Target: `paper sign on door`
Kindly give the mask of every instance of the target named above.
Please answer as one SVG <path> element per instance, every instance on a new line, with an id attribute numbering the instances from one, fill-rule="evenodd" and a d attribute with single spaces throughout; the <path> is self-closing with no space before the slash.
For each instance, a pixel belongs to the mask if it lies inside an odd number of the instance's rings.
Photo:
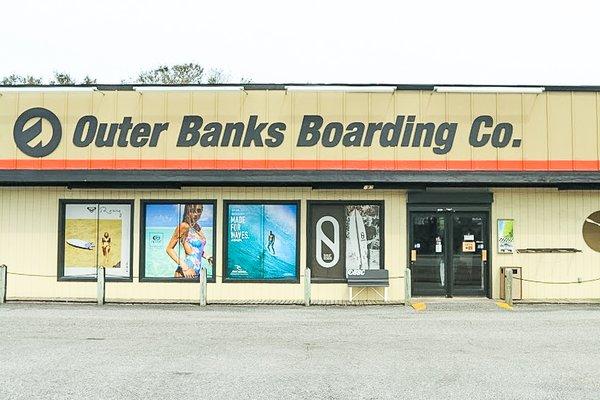
<path id="1" fill-rule="evenodd" d="M 475 252 L 475 242 L 469 241 L 464 241 L 466 242 L 462 242 L 462 251 L 465 252 Z"/>

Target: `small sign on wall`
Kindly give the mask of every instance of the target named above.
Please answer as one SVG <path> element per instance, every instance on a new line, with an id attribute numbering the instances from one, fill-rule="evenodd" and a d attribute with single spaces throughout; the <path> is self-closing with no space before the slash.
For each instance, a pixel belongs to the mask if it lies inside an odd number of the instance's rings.
<path id="1" fill-rule="evenodd" d="M 498 253 L 514 253 L 515 249 L 514 240 L 514 219 L 498 219 L 497 222 L 498 248 Z"/>

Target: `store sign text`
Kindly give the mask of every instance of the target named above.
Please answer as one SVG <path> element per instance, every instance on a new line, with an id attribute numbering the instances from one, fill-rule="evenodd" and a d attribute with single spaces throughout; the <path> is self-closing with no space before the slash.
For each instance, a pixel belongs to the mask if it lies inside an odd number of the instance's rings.
<path id="1" fill-rule="evenodd" d="M 304 115 L 299 125 L 295 146 L 300 147 L 313 147 L 318 145 L 329 148 L 336 147 L 398 147 L 431 148 L 434 154 L 443 155 L 451 151 L 460 126 L 455 122 L 418 122 L 415 115 L 397 115 L 394 121 L 368 122 L 354 121 L 350 122 L 326 121 L 321 115 Z M 279 147 L 285 142 L 288 125 L 283 122 L 260 122 L 258 115 L 252 115 L 245 121 L 223 123 L 214 121 L 206 121 L 199 115 L 188 115 L 183 117 L 179 126 L 176 143 L 176 147 Z M 73 130 L 72 142 L 75 147 L 156 147 L 171 126 L 170 122 L 149 123 L 145 122 L 134 123 L 133 117 L 126 116 L 119 122 L 103 122 L 93 115 L 86 115 L 79 119 Z M 13 134 L 16 146 L 24 153 L 33 157 L 44 157 L 52 153 L 60 143 L 63 128 L 55 114 L 45 108 L 34 108 L 26 111 L 20 115 L 14 125 Z M 471 147 L 491 146 L 495 148 L 520 147 L 521 139 L 513 137 L 513 125 L 507 122 L 495 122 L 490 115 L 481 115 L 474 119 L 468 131 L 468 141 Z M 43 145 L 38 137 L 42 132 L 42 120 L 49 122 L 53 131 L 50 142 Z"/>

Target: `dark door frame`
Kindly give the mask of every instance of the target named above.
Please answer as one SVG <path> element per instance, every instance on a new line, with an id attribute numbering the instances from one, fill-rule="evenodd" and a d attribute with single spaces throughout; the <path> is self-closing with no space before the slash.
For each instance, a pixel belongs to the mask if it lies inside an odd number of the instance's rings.
<path id="1" fill-rule="evenodd" d="M 407 268 L 411 267 L 410 253 L 412 249 L 412 245 L 411 240 L 413 236 L 412 215 L 418 212 L 441 213 L 449 217 L 449 227 L 453 225 L 452 217 L 455 212 L 465 212 L 482 213 L 486 215 L 487 219 L 487 226 L 484 231 L 487 254 L 487 278 L 484 282 L 484 294 L 487 298 L 491 298 L 492 280 L 492 257 L 491 244 L 492 232 L 491 227 L 492 225 L 491 204 L 446 204 L 442 203 L 436 204 L 408 204 L 407 206 L 407 240 L 406 244 L 407 250 Z M 448 227 L 445 233 L 445 243 L 448 243 L 449 250 L 445 257 L 449 273 L 446 273 L 446 296 L 451 298 L 454 294 L 452 281 L 453 277 L 453 272 L 451 266 L 452 249 L 450 248 L 452 243 L 447 238 L 453 234 Z M 424 290 L 419 292 L 419 295 L 429 295 L 438 296 L 441 294 L 437 291 L 432 291 Z M 468 290 L 456 295 L 461 296 L 469 295 Z M 472 291 L 473 296 L 481 292 L 479 291 Z M 414 280 L 410 287 L 414 287 Z"/>

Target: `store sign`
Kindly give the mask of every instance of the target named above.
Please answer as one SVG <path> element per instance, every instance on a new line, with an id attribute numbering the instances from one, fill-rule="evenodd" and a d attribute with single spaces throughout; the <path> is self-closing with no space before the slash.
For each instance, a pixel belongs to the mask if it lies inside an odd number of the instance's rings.
<path id="1" fill-rule="evenodd" d="M 80 148 L 91 147 L 157 147 L 172 123 L 177 126 L 176 147 L 278 147 L 284 144 L 288 127 L 284 122 L 259 122 L 259 115 L 251 115 L 248 120 L 223 123 L 215 121 L 206 121 L 201 115 L 184 115 L 181 121 L 147 122 L 134 122 L 133 116 L 126 116 L 118 121 L 100 121 L 95 115 L 83 115 L 77 122 L 70 136 L 73 145 Z M 345 124 L 339 121 L 326 121 L 321 115 L 304 115 L 298 132 L 295 147 L 313 147 L 319 145 L 326 147 L 416 147 L 431 148 L 433 153 L 441 155 L 450 153 L 460 125 L 455 122 L 416 122 L 416 115 L 397 115 L 395 120 L 364 123 L 356 121 Z M 13 135 L 16 145 L 23 153 L 32 157 L 44 157 L 50 155 L 58 146 L 61 140 L 62 127 L 59 120 L 52 111 L 42 108 L 31 108 L 22 113 L 14 124 Z M 513 125 L 506 122 L 495 123 L 490 115 L 482 115 L 475 118 L 469 129 L 468 142 L 471 147 L 490 146 L 494 148 L 520 147 L 521 139 L 513 138 Z M 41 133 L 42 120 L 49 121 L 52 128 L 51 141 L 42 145 L 38 138 Z M 34 121 L 32 126 L 25 128 L 30 121 Z"/>
<path id="2" fill-rule="evenodd" d="M 425 91 L 397 91 L 393 93 L 290 93 L 274 90 L 254 90 L 238 93 L 221 93 L 201 91 L 171 92 L 98 91 L 89 93 L 56 92 L 52 93 L 3 93 L 0 97 L 0 170 L 267 170 L 446 171 L 599 171 L 600 167 L 597 146 L 600 141 L 597 128 L 598 113 L 594 96 L 584 93 L 547 93 L 532 95 L 498 94 L 443 94 Z"/>

